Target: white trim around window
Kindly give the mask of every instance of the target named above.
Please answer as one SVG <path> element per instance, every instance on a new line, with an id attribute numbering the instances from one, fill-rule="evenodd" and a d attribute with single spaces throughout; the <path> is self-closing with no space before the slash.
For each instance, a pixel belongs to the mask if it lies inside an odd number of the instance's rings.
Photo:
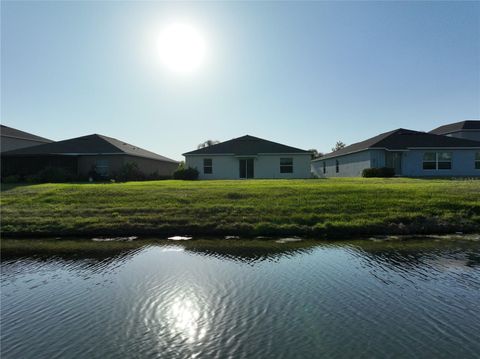
<path id="1" fill-rule="evenodd" d="M 433 152 L 432 150 L 428 152 L 424 152 L 423 157 L 422 165 L 422 169 L 427 171 L 434 170 L 452 170 L 452 152 L 437 151 Z"/>
<path id="2" fill-rule="evenodd" d="M 204 158 L 203 161 L 203 173 L 206 174 L 213 174 L 213 160 L 210 158 Z"/>
<path id="3" fill-rule="evenodd" d="M 280 173 L 293 173 L 293 158 L 280 158 Z"/>

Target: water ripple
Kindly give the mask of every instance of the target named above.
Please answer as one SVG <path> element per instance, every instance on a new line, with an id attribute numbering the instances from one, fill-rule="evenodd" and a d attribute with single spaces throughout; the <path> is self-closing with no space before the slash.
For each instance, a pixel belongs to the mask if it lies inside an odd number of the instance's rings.
<path id="1" fill-rule="evenodd" d="M 394 243 L 370 242 L 309 243 L 305 242 L 280 243 L 244 242 L 229 240 L 229 245 L 194 241 L 178 244 L 158 243 L 111 254 L 36 255 L 18 258 L 9 258 L 1 263 L 1 350 L 2 358 L 119 357 L 206 358 L 385 357 L 451 357 L 474 358 L 480 350 L 480 286 L 480 243 L 456 241 L 437 244 L 417 242 Z"/>

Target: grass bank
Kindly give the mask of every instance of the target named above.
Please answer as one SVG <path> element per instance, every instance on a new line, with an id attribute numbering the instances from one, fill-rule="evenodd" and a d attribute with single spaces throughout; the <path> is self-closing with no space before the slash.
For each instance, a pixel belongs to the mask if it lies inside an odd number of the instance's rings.
<path id="1" fill-rule="evenodd" d="M 105 184 L 55 184 L 3 186 L 1 197 L 1 231 L 3 236 L 13 237 L 32 236 L 90 236 L 151 235 L 162 236 L 182 234 L 199 235 L 222 235 L 261 236 L 296 235 L 314 237 L 347 237 L 353 235 L 424 234 L 480 231 L 480 181 L 426 179 L 355 179 L 300 180 L 204 181 L 185 182 L 181 181 L 160 181 Z"/>

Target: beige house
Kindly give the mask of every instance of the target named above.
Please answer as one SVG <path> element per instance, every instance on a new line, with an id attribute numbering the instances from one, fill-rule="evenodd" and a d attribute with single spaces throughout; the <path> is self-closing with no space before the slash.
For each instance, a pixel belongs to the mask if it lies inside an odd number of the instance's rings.
<path id="1" fill-rule="evenodd" d="M 77 176 L 88 177 L 93 169 L 100 177 L 110 178 L 126 164 L 133 163 L 137 165 L 139 170 L 146 176 L 155 176 L 164 177 L 171 176 L 178 166 L 179 162 L 116 139 L 101 135 L 94 134 L 86 136 L 10 151 L 2 153 L 2 176 L 15 175 L 25 176 L 35 174 L 47 167 L 60 167 Z"/>

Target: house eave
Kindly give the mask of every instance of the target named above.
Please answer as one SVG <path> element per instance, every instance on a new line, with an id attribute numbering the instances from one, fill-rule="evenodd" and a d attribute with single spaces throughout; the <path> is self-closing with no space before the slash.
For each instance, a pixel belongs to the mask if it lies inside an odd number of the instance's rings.
<path id="1" fill-rule="evenodd" d="M 438 149 L 445 150 L 463 150 L 480 149 L 480 146 L 476 147 L 451 147 L 440 146 L 436 147 L 409 147 L 405 149 L 393 149 L 374 147 L 367 148 L 355 151 L 353 151 L 337 155 L 326 156 L 315 159 L 310 162 L 316 162 L 329 159 L 348 155 L 369 150 L 384 150 L 390 152 L 407 152 L 411 150 L 434 150 Z"/>
<path id="2" fill-rule="evenodd" d="M 451 147 L 439 146 L 437 147 L 409 147 L 408 150 L 429 150 L 427 149 L 434 150 L 438 149 L 445 150 L 463 150 L 480 149 L 480 146 L 460 147 Z"/>
<path id="3" fill-rule="evenodd" d="M 35 139 L 24 137 L 16 136 L 1 134 L 1 137 L 13 138 L 14 139 L 25 140 L 35 142 L 46 143 L 50 143 L 55 142 L 47 139 L 43 140 L 39 139 Z"/>
<path id="4" fill-rule="evenodd" d="M 185 153 L 181 155 L 185 156 L 235 156 L 235 154 L 233 153 L 204 153 L 200 154 L 194 153 Z"/>
<path id="5" fill-rule="evenodd" d="M 266 153 L 246 154 L 225 153 L 220 153 L 210 154 L 206 153 L 202 154 L 193 154 L 185 153 L 181 155 L 186 156 L 227 156 L 242 157 L 251 156 L 249 157 L 256 156 L 260 156 L 260 155 L 264 156 L 273 155 L 271 156 L 280 155 L 306 155 L 310 156 L 312 154 L 309 152 L 304 153 L 292 152 L 284 153 Z"/>
<path id="6" fill-rule="evenodd" d="M 169 163 L 173 163 L 177 164 L 180 162 L 173 160 L 156 158 L 154 157 L 142 156 L 134 154 L 124 153 L 119 152 L 109 153 L 73 153 L 75 152 L 69 153 L 54 153 L 32 154 L 8 154 L 8 152 L 4 152 L 1 156 L 8 157 L 19 157 L 42 156 L 71 156 L 69 157 L 78 156 L 128 156 L 147 159 L 163 162 Z"/>
<path id="7" fill-rule="evenodd" d="M 354 151 L 352 151 L 336 155 L 327 155 L 313 160 L 310 162 L 315 162 L 338 157 L 348 155 L 355 153 L 361 152 L 369 150 L 389 150 L 385 148 L 372 147 L 368 147 L 368 148 L 361 149 Z M 391 151 L 395 151 L 397 150 L 393 150 Z"/>

